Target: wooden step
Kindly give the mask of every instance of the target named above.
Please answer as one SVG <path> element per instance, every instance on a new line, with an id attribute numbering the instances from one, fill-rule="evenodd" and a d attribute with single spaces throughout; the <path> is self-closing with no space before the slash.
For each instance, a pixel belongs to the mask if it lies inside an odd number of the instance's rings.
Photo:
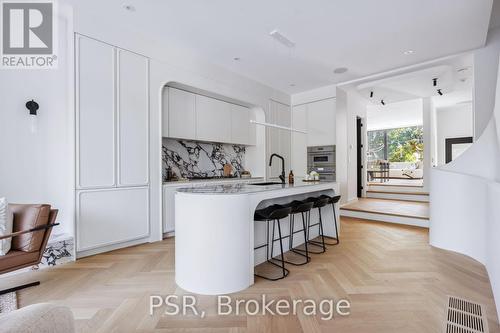
<path id="1" fill-rule="evenodd" d="M 411 225 L 424 227 L 428 227 L 429 221 L 429 214 L 428 203 L 424 202 L 413 202 L 401 200 L 396 200 L 372 198 L 361 198 L 356 201 L 342 206 L 340 209 L 340 213 L 342 216 L 346 216 L 386 222 Z"/>
<path id="2" fill-rule="evenodd" d="M 429 222 L 428 218 L 411 217 L 397 216 L 393 214 L 387 214 L 372 212 L 359 211 L 353 210 L 341 209 L 339 214 L 343 217 L 348 217 L 374 221 L 381 222 L 397 224 L 414 226 L 426 228 L 429 228 Z"/>
<path id="3" fill-rule="evenodd" d="M 351 211 L 369 213 L 375 213 L 380 215 L 393 216 L 400 217 L 413 218 L 425 220 L 429 220 L 429 217 L 423 216 L 415 215 L 400 213 L 386 212 L 370 210 L 371 209 L 351 208 L 345 208 L 343 207 L 339 209 L 342 211 Z"/>

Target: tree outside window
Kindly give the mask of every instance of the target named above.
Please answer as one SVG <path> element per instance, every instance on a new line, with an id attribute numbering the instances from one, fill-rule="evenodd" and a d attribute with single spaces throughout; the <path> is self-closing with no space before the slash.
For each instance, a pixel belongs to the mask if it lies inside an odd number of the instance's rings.
<path id="1" fill-rule="evenodd" d="M 390 162 L 417 162 L 423 160 L 423 128 L 420 126 L 416 126 L 412 127 L 408 127 L 373 131 L 368 132 L 368 161 L 383 160 L 387 160 Z"/>

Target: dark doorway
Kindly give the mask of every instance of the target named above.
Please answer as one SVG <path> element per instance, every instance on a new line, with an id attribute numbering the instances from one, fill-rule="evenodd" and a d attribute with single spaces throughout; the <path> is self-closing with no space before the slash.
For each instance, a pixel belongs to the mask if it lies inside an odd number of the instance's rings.
<path id="1" fill-rule="evenodd" d="M 362 153 L 363 149 L 362 132 L 362 126 L 363 126 L 361 118 L 357 117 L 356 129 L 357 155 L 357 196 L 358 198 L 362 197 L 363 186 L 362 181 L 363 162 Z"/>
<path id="2" fill-rule="evenodd" d="M 449 138 L 445 139 L 445 162 L 448 163 L 455 159 L 457 157 L 470 146 L 473 142 L 473 137 L 460 137 L 456 138 Z"/>

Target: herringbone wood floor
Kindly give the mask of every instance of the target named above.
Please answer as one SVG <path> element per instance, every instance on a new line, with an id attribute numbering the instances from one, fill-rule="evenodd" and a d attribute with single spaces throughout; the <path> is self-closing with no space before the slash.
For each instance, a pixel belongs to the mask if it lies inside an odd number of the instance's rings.
<path id="1" fill-rule="evenodd" d="M 347 317 L 335 317 L 330 321 L 321 321 L 320 316 L 310 317 L 302 315 L 281 317 L 277 316 L 214 316 L 215 297 L 203 296 L 198 297 L 199 307 L 208 309 L 207 317 L 203 319 L 166 316 L 159 310 L 151 317 L 148 312 L 149 295 L 185 294 L 174 283 L 174 240 L 170 239 L 157 243 L 143 245 L 94 256 L 51 269 L 0 279 L 0 288 L 36 279 L 41 279 L 42 285 L 20 292 L 20 306 L 40 302 L 55 302 L 69 305 L 75 314 L 78 332 L 290 332 L 442 332 L 446 295 L 457 295 L 486 305 L 491 332 L 500 332 L 487 273 L 482 265 L 464 256 L 429 247 L 427 230 L 417 228 L 342 218 L 341 244 L 328 249 L 326 254 L 314 255 L 311 264 L 292 268 L 289 277 L 276 283 L 258 279 L 250 289 L 232 296 L 233 298 L 260 299 L 263 292 L 270 298 L 302 299 L 345 298 L 350 300 L 353 312 Z"/>

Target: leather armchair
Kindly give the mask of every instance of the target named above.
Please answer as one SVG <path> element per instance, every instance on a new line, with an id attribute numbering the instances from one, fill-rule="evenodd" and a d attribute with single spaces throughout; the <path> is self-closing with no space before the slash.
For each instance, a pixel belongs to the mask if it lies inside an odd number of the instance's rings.
<path id="1" fill-rule="evenodd" d="M 47 244 L 53 226 L 58 225 L 55 222 L 58 210 L 52 209 L 50 205 L 43 204 L 39 205 L 27 204 L 12 204 L 8 206 L 14 214 L 13 227 L 13 231 L 11 234 L 0 236 L 0 239 L 12 237 L 11 250 L 5 255 L 0 257 L 0 274 L 9 272 L 23 268 L 38 265 L 41 260 Z M 18 290 L 24 287 L 40 284 L 36 282 L 31 284 L 2 291 L 0 293 L 1 294 Z"/>

